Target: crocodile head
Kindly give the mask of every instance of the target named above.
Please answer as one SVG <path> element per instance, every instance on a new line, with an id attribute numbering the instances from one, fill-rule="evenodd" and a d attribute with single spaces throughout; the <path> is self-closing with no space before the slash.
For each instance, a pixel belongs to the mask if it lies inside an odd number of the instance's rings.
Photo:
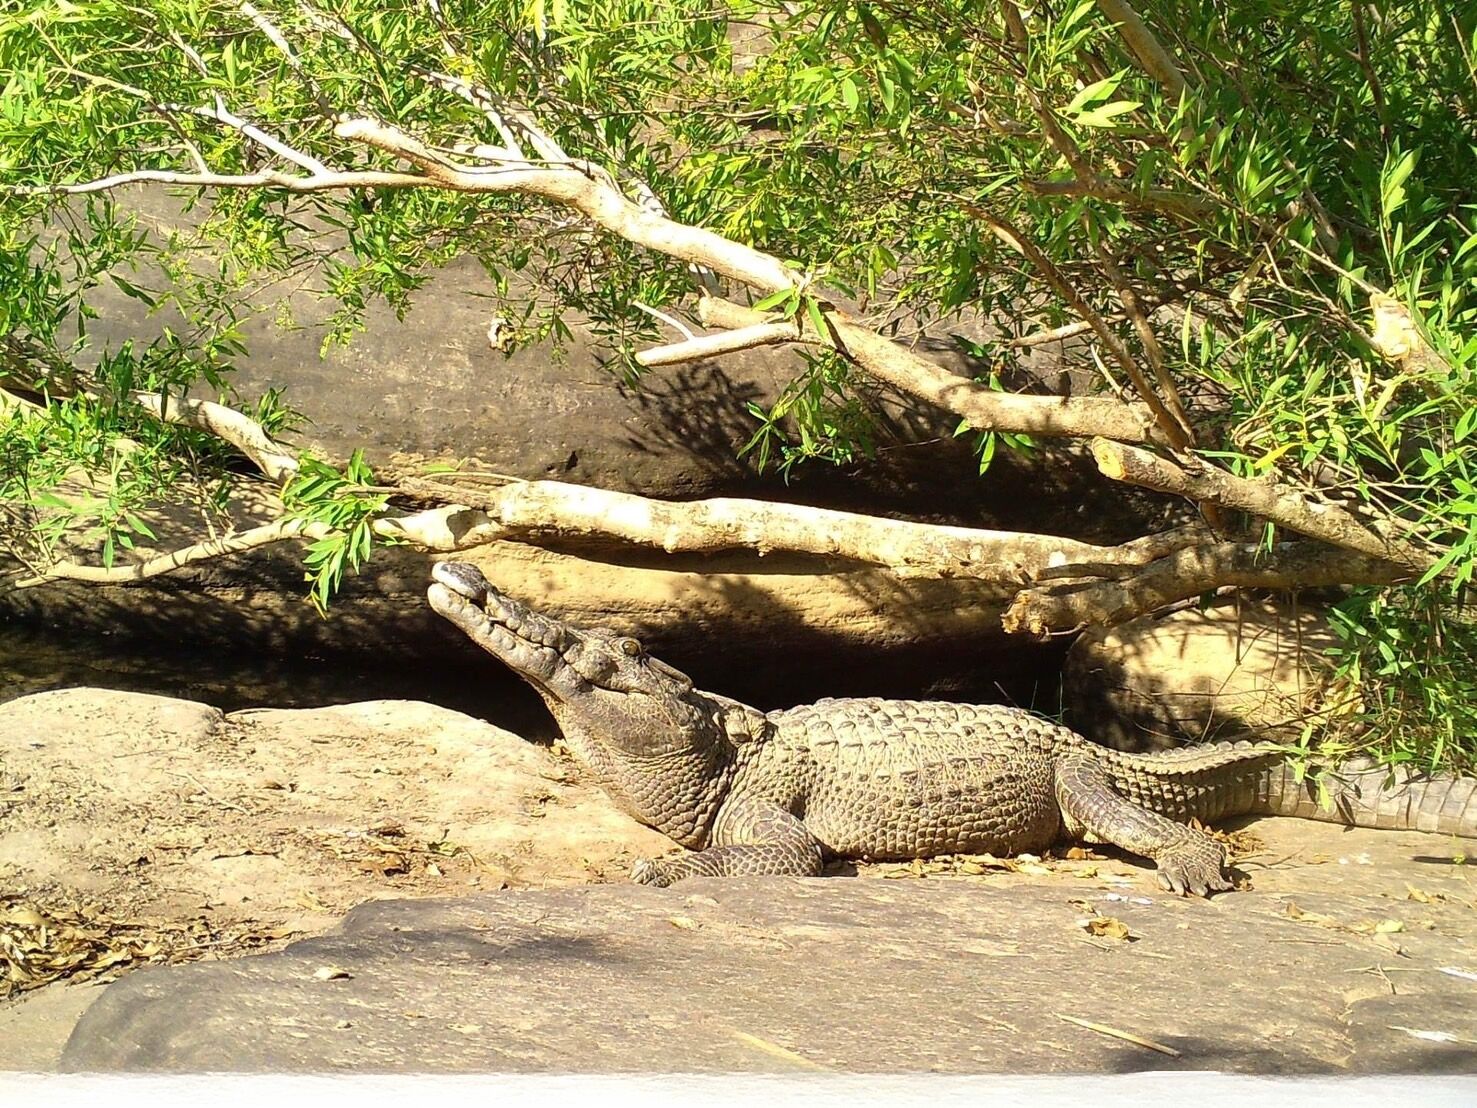
<path id="1" fill-rule="evenodd" d="M 684 844 L 704 835 L 730 778 L 734 752 L 723 719 L 729 701 L 698 692 L 685 674 L 647 654 L 637 639 L 605 629 L 581 629 L 536 612 L 498 591 L 475 566 L 463 563 L 437 563 L 427 595 L 432 608 L 531 684 L 547 704 L 571 749 L 596 772 L 607 791 L 638 818 Z"/>

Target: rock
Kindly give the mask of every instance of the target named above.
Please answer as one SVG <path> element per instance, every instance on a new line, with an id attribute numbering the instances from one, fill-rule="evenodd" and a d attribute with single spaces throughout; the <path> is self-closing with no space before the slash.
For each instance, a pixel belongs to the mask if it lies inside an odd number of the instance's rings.
<path id="1" fill-rule="evenodd" d="M 103 986 L 93 981 L 79 984 L 59 984 L 24 995 L 18 1001 L 0 1006 L 0 1074 L 9 1071 L 48 1072 L 56 1070 L 62 1049 L 80 1016 L 101 994 Z"/>
<path id="2" fill-rule="evenodd" d="M 1357 708 L 1354 698 L 1332 685 L 1332 664 L 1325 653 L 1340 641 L 1317 608 L 1288 609 L 1272 602 L 1244 599 L 1202 610 L 1190 607 L 1161 617 L 1147 615 L 1112 628 L 1088 630 L 1070 649 L 1062 678 L 1067 723 L 1097 741 L 1122 749 L 1159 749 L 1189 743 L 1254 737 L 1295 742 L 1305 724 Z"/>
<path id="3" fill-rule="evenodd" d="M 249 398 L 275 386 L 309 421 L 295 441 L 341 460 L 361 446 L 372 464 L 411 467 L 423 460 L 476 459 L 475 468 L 527 478 L 549 477 L 657 497 L 687 498 L 728 494 L 800 499 L 825 506 L 937 516 L 961 523 L 1119 540 L 1138 536 L 1159 504 L 1105 480 L 1082 450 L 1043 450 L 1028 458 L 1002 450 L 988 481 L 972 479 L 976 466 L 969 440 L 952 435 L 959 418 L 884 388 L 873 388 L 878 456 L 843 475 L 823 466 L 801 468 L 794 486 L 778 473 L 759 474 L 752 459 L 735 456 L 758 427 L 747 405 L 771 406 L 804 365 L 793 349 L 767 348 L 646 372 L 636 384 L 627 382 L 612 350 L 583 318 L 571 315 L 564 349 L 538 343 L 507 356 L 490 346 L 487 330 L 498 312 L 490 280 L 477 259 L 465 255 L 429 275 L 404 313 L 374 302 L 350 343 L 321 351 L 333 305 L 299 277 L 260 287 L 236 303 L 248 356 L 238 358 L 231 385 Z M 97 317 L 87 329 L 96 347 L 147 342 L 167 326 L 182 329 L 170 310 L 154 311 L 107 283 L 89 292 Z M 157 235 L 192 232 L 203 209 L 186 210 L 177 197 L 140 188 L 118 196 Z M 964 360 L 948 332 L 980 333 L 978 320 L 940 320 L 919 347 L 956 371 L 971 375 L 981 368 Z M 1014 374 L 1008 387 L 1031 388 L 1058 376 L 1055 358 Z M 511 298 L 542 295 L 510 272 Z M 145 265 L 130 279 L 146 287 L 165 280 Z M 332 233 L 313 245 L 331 251 Z M 1024 484 L 1034 489 L 1031 498 L 1014 494 Z"/>
<path id="4" fill-rule="evenodd" d="M 185 1071 L 611 1073 L 1011 1072 L 1015 1073 L 1200 1069 L 1269 1073 L 1477 1071 L 1477 1012 L 1470 982 L 1434 971 L 1451 942 L 1426 931 L 1400 936 L 1405 951 L 1396 995 L 1369 968 L 1392 957 L 1368 936 L 1329 931 L 1289 917 L 1285 902 L 1251 893 L 1212 902 L 1156 896 L 1141 904 L 1040 884 L 988 889 L 959 880 L 774 879 L 697 880 L 672 890 L 620 886 L 508 892 L 457 899 L 377 902 L 355 909 L 332 934 L 246 960 L 141 970 L 108 987 L 72 1033 L 60 1063 L 65 1071 L 181 1072 Z M 1124 920 L 1131 940 L 1093 939 L 1079 923 L 1096 905 Z M 1373 896 L 1339 902 L 1340 911 L 1388 912 Z M 1406 1028 L 1430 1029 L 1450 1040 L 1410 1037 Z"/>
<path id="5" fill-rule="evenodd" d="M 0 763 L 10 787 L 0 793 L 0 889 L 49 902 L 59 898 L 107 926 L 145 922 L 154 928 L 202 919 L 217 936 L 278 937 L 320 928 L 366 898 L 396 894 L 445 894 L 510 885 L 542 885 L 624 878 L 635 858 L 669 850 L 671 842 L 619 812 L 603 792 L 575 781 L 572 764 L 505 730 L 431 704 L 379 701 L 308 710 L 254 710 L 224 714 L 206 705 L 130 693 L 80 689 L 37 694 L 0 705 Z"/>

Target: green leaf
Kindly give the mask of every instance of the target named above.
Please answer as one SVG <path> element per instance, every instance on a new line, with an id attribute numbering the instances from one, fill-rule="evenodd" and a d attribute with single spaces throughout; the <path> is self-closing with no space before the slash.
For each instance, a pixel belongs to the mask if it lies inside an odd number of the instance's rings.
<path id="1" fill-rule="evenodd" d="M 840 85 L 840 93 L 843 104 L 850 111 L 855 111 L 860 103 L 860 96 L 858 88 L 852 77 L 848 75 L 842 78 Z"/>
<path id="2" fill-rule="evenodd" d="M 1066 114 L 1077 115 L 1086 110 L 1089 106 L 1108 99 L 1117 89 L 1129 71 L 1126 67 L 1116 73 L 1087 85 L 1077 94 L 1064 110 Z"/>
<path id="3" fill-rule="evenodd" d="M 1117 127 L 1116 118 L 1136 110 L 1143 105 L 1138 101 L 1115 101 L 1079 114 L 1076 118 L 1076 122 L 1084 126 L 1103 128 Z"/>
<path id="4" fill-rule="evenodd" d="M 1392 163 L 1389 158 L 1394 156 L 1394 150 L 1387 159 L 1380 181 L 1382 215 L 1386 220 L 1405 203 L 1406 197 L 1405 183 L 1415 168 L 1419 155 L 1419 150 L 1412 150 L 1400 156 Z"/>
<path id="5" fill-rule="evenodd" d="M 817 337 L 823 339 L 829 335 L 829 330 L 819 301 L 812 297 L 805 297 L 805 307 L 811 324 Z"/>

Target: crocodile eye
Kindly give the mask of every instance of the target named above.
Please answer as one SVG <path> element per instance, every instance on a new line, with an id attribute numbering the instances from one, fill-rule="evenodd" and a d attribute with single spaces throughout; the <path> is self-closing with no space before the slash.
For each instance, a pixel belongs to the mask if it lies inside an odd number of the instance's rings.
<path id="1" fill-rule="evenodd" d="M 622 652 L 628 656 L 633 657 L 639 657 L 642 653 L 642 647 L 638 640 L 628 637 L 621 640 L 619 645 Z"/>

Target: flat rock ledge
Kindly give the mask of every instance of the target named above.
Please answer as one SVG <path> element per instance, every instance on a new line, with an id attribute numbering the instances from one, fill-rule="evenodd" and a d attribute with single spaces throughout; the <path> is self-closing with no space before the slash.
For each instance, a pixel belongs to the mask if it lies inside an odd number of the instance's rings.
<path id="1" fill-rule="evenodd" d="M 1343 892 L 1328 902 L 1304 895 L 1292 916 L 1285 895 L 1248 892 L 1207 902 L 1030 885 L 988 889 L 956 877 L 908 881 L 777 879 L 697 880 L 670 891 L 623 885 L 506 891 L 454 899 L 378 901 L 353 909 L 334 932 L 249 959 L 142 969 L 107 987 L 77 1025 L 60 1060 L 62 1071 L 132 1071 L 516 1073 L 1099 1072 L 1187 1069 L 1287 1074 L 1477 1072 L 1477 983 L 1441 969 L 1472 950 L 1449 934 L 1469 904 L 1420 904 L 1442 930 L 1363 935 L 1309 924 L 1308 912 L 1388 916 L 1390 900 Z M 1080 924 L 1097 906 L 1129 925 L 1132 940 L 1093 937 Z"/>

